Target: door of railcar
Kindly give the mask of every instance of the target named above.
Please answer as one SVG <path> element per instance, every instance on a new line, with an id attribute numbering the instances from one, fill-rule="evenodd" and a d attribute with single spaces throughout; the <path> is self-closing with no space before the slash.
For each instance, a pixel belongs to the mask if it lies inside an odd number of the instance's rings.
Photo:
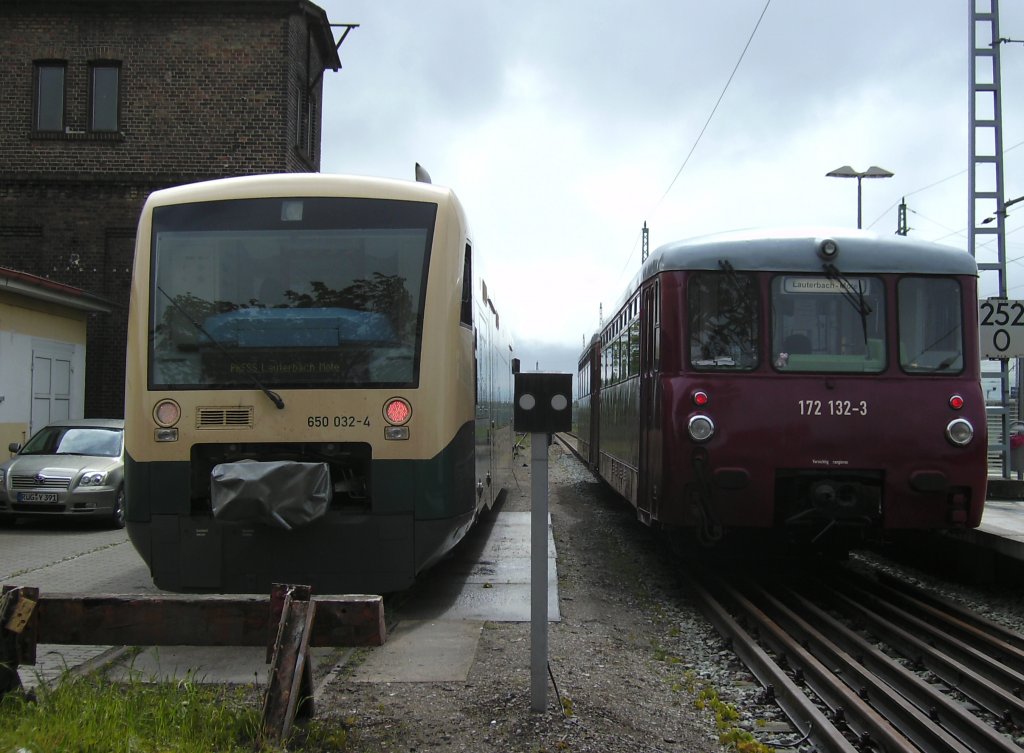
<path id="1" fill-rule="evenodd" d="M 655 508 L 657 491 L 656 480 L 659 476 L 658 459 L 660 455 L 660 448 L 656 437 L 660 436 L 659 415 L 657 409 L 658 338 L 660 334 L 658 284 L 656 280 L 641 292 L 641 302 L 640 395 L 639 460 L 638 516 L 646 523 L 650 523 Z"/>
<path id="2" fill-rule="evenodd" d="M 588 377 L 589 397 L 589 416 L 588 433 L 586 439 L 588 443 L 587 465 L 593 470 L 597 470 L 599 459 L 599 426 L 601 362 L 600 343 L 600 336 L 592 339 L 588 353 L 587 367 L 589 371 Z"/>

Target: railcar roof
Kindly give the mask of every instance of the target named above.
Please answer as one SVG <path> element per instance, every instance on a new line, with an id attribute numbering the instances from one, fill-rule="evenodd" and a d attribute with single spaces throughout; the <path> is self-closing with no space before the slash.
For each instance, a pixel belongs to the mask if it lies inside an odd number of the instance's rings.
<path id="1" fill-rule="evenodd" d="M 451 200 L 455 201 L 453 192 L 448 188 L 426 183 L 386 178 L 324 173 L 282 173 L 224 178 L 182 185 L 156 191 L 151 194 L 147 203 L 152 206 L 185 202 L 211 201 L 240 198 L 333 196 L 346 197 L 382 198 L 415 201 L 427 201 L 441 203 Z"/>
<path id="2" fill-rule="evenodd" d="M 882 235 L 866 231 L 830 228 L 737 231 L 711 235 L 669 243 L 656 248 L 644 264 L 642 275 L 645 279 L 661 271 L 695 269 L 718 270 L 720 260 L 727 260 L 736 271 L 760 270 L 821 273 L 824 260 L 818 253 L 821 242 L 829 238 L 837 243 L 839 251 L 832 261 L 843 273 L 916 273 L 977 275 L 977 263 L 967 252 L 957 248 L 896 235 Z"/>

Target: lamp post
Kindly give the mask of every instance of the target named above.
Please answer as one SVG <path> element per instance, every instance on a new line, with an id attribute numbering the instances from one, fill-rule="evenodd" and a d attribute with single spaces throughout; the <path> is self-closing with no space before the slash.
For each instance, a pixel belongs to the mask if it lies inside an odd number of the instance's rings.
<path id="1" fill-rule="evenodd" d="M 862 226 L 862 205 L 861 182 L 863 178 L 886 178 L 893 177 L 894 173 L 876 166 L 872 166 L 862 172 L 855 170 L 851 167 L 847 165 L 836 169 L 826 174 L 826 177 L 857 178 L 857 227 L 859 230 Z"/>

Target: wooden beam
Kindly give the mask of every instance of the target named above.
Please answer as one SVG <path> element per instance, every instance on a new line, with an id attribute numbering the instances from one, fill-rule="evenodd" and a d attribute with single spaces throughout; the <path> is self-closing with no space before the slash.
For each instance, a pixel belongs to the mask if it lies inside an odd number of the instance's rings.
<path id="1" fill-rule="evenodd" d="M 278 619 L 271 616 L 270 598 L 265 596 L 92 595 L 40 594 L 35 611 L 33 643 L 97 645 L 156 646 L 192 645 L 199 646 L 266 646 L 276 630 Z M 317 618 L 308 642 L 314 647 L 383 645 L 386 638 L 382 597 L 374 595 L 315 596 Z"/>
<path id="2" fill-rule="evenodd" d="M 312 671 L 309 659 L 309 641 L 317 605 L 310 597 L 308 588 L 299 586 L 286 590 L 283 595 L 280 620 L 274 642 L 270 673 L 263 709 L 263 728 L 266 735 L 275 742 L 288 740 L 296 717 L 311 718 L 313 713 L 313 694 Z"/>

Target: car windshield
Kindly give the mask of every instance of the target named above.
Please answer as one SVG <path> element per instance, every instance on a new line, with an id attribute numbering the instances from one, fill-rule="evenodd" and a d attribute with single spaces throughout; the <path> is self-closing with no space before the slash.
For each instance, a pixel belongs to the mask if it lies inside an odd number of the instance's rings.
<path id="1" fill-rule="evenodd" d="M 427 269 L 437 204 L 350 198 L 275 198 L 208 202 L 159 208 L 154 211 L 149 383 L 152 389 L 219 389 L 251 386 L 254 378 L 270 387 L 327 387 L 416 386 L 418 375 Z"/>
<path id="2" fill-rule="evenodd" d="M 32 437 L 21 451 L 20 455 L 80 455 L 116 457 L 121 453 L 123 431 L 117 428 L 87 427 L 47 426 Z"/>

